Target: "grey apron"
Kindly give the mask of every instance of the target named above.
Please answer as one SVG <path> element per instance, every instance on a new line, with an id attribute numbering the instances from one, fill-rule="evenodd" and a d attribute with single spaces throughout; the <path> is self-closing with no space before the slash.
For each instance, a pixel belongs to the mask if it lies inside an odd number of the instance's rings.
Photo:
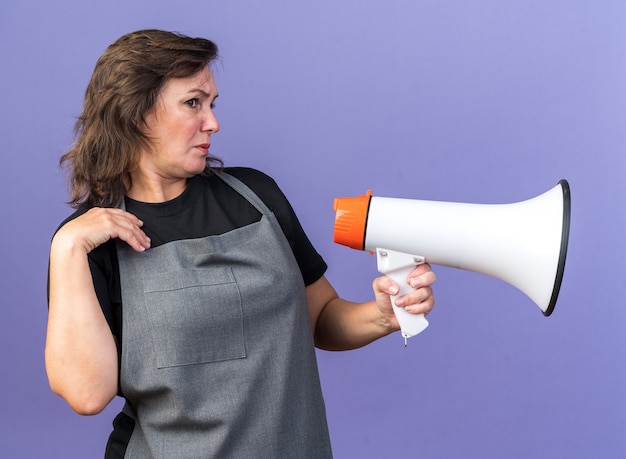
<path id="1" fill-rule="evenodd" d="M 332 458 L 325 412 L 301 274 L 290 247 L 274 215 L 256 195 L 240 181 L 226 174 L 217 175 L 263 213 L 260 221 L 221 235 L 171 242 L 139 254 L 123 243 L 118 243 L 118 252 L 123 308 L 123 321 L 120 384 L 127 401 L 124 411 L 135 420 L 135 427 L 126 452 L 125 458 L 191 458 Z"/>

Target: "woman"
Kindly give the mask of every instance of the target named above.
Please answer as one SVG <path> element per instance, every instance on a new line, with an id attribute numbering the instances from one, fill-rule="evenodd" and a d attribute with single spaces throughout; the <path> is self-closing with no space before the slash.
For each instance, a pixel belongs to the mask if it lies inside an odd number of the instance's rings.
<path id="1" fill-rule="evenodd" d="M 51 388 L 77 412 L 86 415 L 100 413 L 117 394 L 125 398 L 125 407 L 115 420 L 105 457 L 173 458 L 226 457 L 332 457 L 314 349 L 341 350 L 357 348 L 399 329 L 389 298 L 399 287 L 386 276 L 373 281 L 375 301 L 359 304 L 341 300 L 325 277 L 326 264 L 307 239 L 290 205 L 273 180 L 257 170 L 225 167 L 209 153 L 211 138 L 220 128 L 212 108 L 218 93 L 210 66 L 217 56 L 217 47 L 210 41 L 157 30 L 145 30 L 125 35 L 112 44 L 99 59 L 86 92 L 83 112 L 77 123 L 77 143 L 61 160 L 70 170 L 72 205 L 78 209 L 59 228 L 51 243 L 49 313 L 46 349 L 46 366 Z M 428 265 L 420 265 L 406 279 L 416 290 L 397 301 L 412 313 L 428 313 L 434 304 L 431 286 L 436 277 Z"/>

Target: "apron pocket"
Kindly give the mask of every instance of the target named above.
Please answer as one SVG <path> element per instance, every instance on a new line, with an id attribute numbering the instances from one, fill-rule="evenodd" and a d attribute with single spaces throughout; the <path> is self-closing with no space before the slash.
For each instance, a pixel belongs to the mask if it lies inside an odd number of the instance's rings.
<path id="1" fill-rule="evenodd" d="M 246 356 L 243 335 L 243 314 L 241 296 L 232 271 L 228 268 L 213 269 L 195 269 L 163 273 L 146 277 L 144 285 L 145 305 L 150 322 L 151 333 L 156 355 L 158 368 L 213 362 L 243 358 Z"/>

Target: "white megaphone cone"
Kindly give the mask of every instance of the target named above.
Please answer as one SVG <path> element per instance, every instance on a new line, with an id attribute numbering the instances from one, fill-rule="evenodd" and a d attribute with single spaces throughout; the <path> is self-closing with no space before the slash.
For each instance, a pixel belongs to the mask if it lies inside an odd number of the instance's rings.
<path id="1" fill-rule="evenodd" d="M 353 248 L 377 253 L 378 271 L 392 277 L 401 288 L 399 295 L 407 293 L 410 289 L 406 282 L 406 277 L 416 265 L 426 262 L 481 273 L 498 278 L 516 287 L 537 304 L 545 316 L 550 315 L 555 307 L 563 275 L 569 234 L 570 216 L 570 192 L 567 180 L 561 180 L 557 186 L 541 195 L 526 201 L 509 204 L 474 204 L 377 197 L 368 194 L 353 198 L 336 198 L 334 204 L 335 215 L 334 242 Z M 405 339 L 421 332 L 429 325 L 424 316 L 411 314 L 393 305 Z"/>

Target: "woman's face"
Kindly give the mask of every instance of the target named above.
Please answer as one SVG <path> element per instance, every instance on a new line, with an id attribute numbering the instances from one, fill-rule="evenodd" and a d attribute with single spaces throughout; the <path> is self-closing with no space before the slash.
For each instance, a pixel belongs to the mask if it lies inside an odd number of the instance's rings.
<path id="1" fill-rule="evenodd" d="M 213 112 L 214 102 L 218 95 L 212 73 L 208 67 L 191 77 L 171 79 L 165 83 L 152 110 L 145 116 L 146 126 L 145 132 L 151 139 L 151 148 L 147 151 L 142 152 L 140 163 L 140 172 L 165 179 L 188 178 L 202 172 L 205 168 L 212 135 L 220 129 L 218 120 Z"/>

